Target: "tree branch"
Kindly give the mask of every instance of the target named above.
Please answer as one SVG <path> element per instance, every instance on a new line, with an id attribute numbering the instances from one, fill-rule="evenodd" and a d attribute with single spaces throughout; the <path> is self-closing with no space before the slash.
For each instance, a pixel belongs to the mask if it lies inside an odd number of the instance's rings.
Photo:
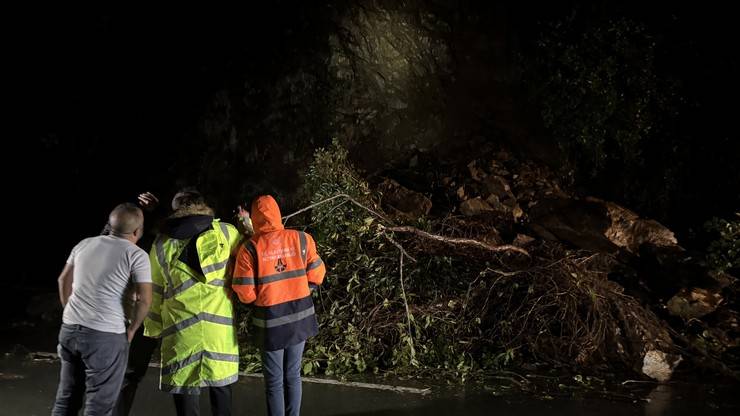
<path id="1" fill-rule="evenodd" d="M 513 251 L 530 257 L 529 253 L 525 250 L 519 247 L 511 245 L 503 245 L 495 246 L 473 239 L 447 237 L 429 233 L 413 227 L 407 226 L 386 227 L 381 225 L 386 230 L 394 232 L 407 233 L 411 233 L 426 239 L 429 239 L 452 245 L 467 246 L 475 247 L 493 252 Z"/>
<path id="2" fill-rule="evenodd" d="M 386 217 L 373 210 L 358 202 L 353 198 L 346 194 L 339 194 L 323 200 L 310 205 L 295 212 L 286 216 L 282 217 L 283 223 L 287 222 L 288 219 L 299 214 L 307 211 L 315 207 L 339 198 L 343 198 L 364 209 L 387 223 L 391 223 Z"/>

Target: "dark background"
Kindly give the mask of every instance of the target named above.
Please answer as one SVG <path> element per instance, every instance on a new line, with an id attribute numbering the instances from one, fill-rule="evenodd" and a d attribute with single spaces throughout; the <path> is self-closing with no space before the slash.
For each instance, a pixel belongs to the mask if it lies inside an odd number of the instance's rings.
<path id="1" fill-rule="evenodd" d="M 231 208 L 259 191 L 271 191 L 287 198 L 300 187 L 300 174 L 312 149 L 330 142 L 332 109 L 327 97 L 313 92 L 332 88 L 325 70 L 329 57 L 327 39 L 338 27 L 339 16 L 356 6 L 351 2 L 252 2 L 246 9 L 178 6 L 165 9 L 126 7 L 36 8 L 5 11 L 5 62 L 12 127 L 4 139 L 5 182 L 9 185 L 6 218 L 18 239 L 6 244 L 10 271 L 3 284 L 8 288 L 30 287 L 51 290 L 71 248 L 80 239 L 98 233 L 115 203 L 134 200 L 139 191 L 152 191 L 161 197 L 165 206 L 179 185 L 198 185 L 211 194 L 220 217 L 229 218 Z M 608 2 L 506 2 L 434 1 L 419 3 L 459 23 L 458 29 L 503 42 L 507 67 L 513 67 L 517 54 L 531 52 L 544 22 L 562 18 L 576 9 L 595 20 L 628 17 L 644 23 L 663 38 L 662 68 L 682 82 L 682 91 L 694 104 L 681 117 L 683 130 L 697 137 L 689 153 L 696 180 L 683 183 L 686 199 L 675 203 L 666 214 L 646 212 L 682 233 L 713 215 L 729 215 L 737 206 L 739 188 L 733 188 L 737 150 L 737 39 L 735 15 L 728 3 L 671 4 Z M 283 132 L 268 123 L 275 95 L 248 92 L 255 85 L 274 85 L 300 67 L 314 75 L 309 95 L 295 106 L 309 109 L 306 118 L 287 116 Z M 224 153 L 223 182 L 206 175 L 219 140 L 205 138 L 203 122 L 216 118 L 220 94 L 243 106 L 231 112 L 231 124 L 237 126 L 239 146 Z M 547 148 L 547 134 L 534 112 L 523 117 L 532 143 L 522 143 L 522 150 Z M 278 147 L 303 155 L 288 161 L 270 159 Z M 608 187 L 584 184 L 585 192 L 613 198 Z M 250 159 L 228 159 L 250 147 L 266 150 Z M 472 59 L 491 65 L 485 49 Z M 527 101 L 516 93 L 524 89 L 507 88 L 514 101 Z M 475 75 L 461 74 L 470 87 L 479 82 Z M 357 162 L 370 171 L 377 160 Z M 307 124 L 307 135 L 289 123 Z M 557 158 L 544 161 L 557 166 Z"/>

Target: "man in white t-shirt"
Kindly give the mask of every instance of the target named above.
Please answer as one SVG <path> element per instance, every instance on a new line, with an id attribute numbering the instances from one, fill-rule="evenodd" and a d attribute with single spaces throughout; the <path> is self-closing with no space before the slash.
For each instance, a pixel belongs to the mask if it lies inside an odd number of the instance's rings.
<path id="1" fill-rule="evenodd" d="M 64 307 L 63 322 L 60 332 L 58 350 L 61 361 L 60 380 L 52 415 L 76 415 L 85 401 L 85 414 L 104 415 L 110 414 L 118 396 L 126 367 L 129 343 L 148 312 L 152 297 L 151 268 L 147 253 L 135 245 L 143 234 L 143 213 L 135 204 L 126 203 L 117 206 L 109 216 L 111 231 L 110 235 L 87 238 L 74 247 L 59 278 L 59 290 L 61 303 Z M 130 281 L 134 282 L 138 300 L 128 328 L 123 308 L 125 291 Z"/>

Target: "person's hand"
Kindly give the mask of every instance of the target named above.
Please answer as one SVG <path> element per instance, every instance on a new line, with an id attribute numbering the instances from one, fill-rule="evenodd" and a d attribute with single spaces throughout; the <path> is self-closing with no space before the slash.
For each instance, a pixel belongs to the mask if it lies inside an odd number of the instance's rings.
<path id="1" fill-rule="evenodd" d="M 240 220 L 243 220 L 250 217 L 249 212 L 242 207 L 242 205 L 238 205 L 237 208 L 237 215 Z"/>
<path id="2" fill-rule="evenodd" d="M 128 342 L 131 343 L 134 336 L 135 335 L 135 331 L 132 331 L 129 329 L 128 328 L 126 332 L 127 336 Z"/>
<path id="3" fill-rule="evenodd" d="M 150 212 L 154 210 L 159 204 L 159 199 L 155 195 L 150 192 L 146 192 L 138 195 L 138 200 L 143 210 Z"/>
<path id="4" fill-rule="evenodd" d="M 250 216 L 249 212 L 240 205 L 238 205 L 236 211 L 236 215 L 238 227 L 241 232 L 246 235 L 250 236 L 254 233 Z"/>

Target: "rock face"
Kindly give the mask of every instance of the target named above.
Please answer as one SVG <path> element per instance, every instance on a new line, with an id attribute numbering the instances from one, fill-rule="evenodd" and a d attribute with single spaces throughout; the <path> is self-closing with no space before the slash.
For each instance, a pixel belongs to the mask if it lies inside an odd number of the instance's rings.
<path id="1" fill-rule="evenodd" d="M 429 214 L 432 207 L 432 201 L 424 195 L 418 192 L 408 189 L 392 179 L 387 179 L 378 186 L 378 190 L 382 193 L 382 198 L 381 203 L 386 207 L 409 218 L 416 219 Z"/>
<path id="2" fill-rule="evenodd" d="M 449 122 L 445 105 L 443 83 L 454 74 L 452 55 L 446 37 L 441 35 L 449 30 L 440 17 L 426 11 L 424 6 L 419 4 L 403 4 L 360 1 L 336 18 L 334 23 L 339 30 L 329 35 L 329 49 L 328 70 L 332 80 L 332 96 L 335 106 L 334 118 L 330 123 L 336 130 L 331 133 L 338 137 L 349 137 L 361 150 L 358 159 L 369 164 L 377 153 L 392 160 L 404 159 L 411 145 L 421 149 L 432 149 L 447 138 L 444 132 Z M 424 13 L 426 25 L 419 25 L 419 13 Z"/>
<path id="3" fill-rule="evenodd" d="M 531 213 L 532 223 L 538 225 L 532 229 L 540 234 L 542 229 L 562 240 L 581 248 L 599 251 L 612 252 L 622 248 L 636 255 L 643 244 L 649 244 L 656 247 L 668 247 L 677 246 L 677 240 L 671 231 L 656 221 L 641 218 L 635 213 L 614 203 L 590 197 L 582 200 L 571 198 L 554 198 L 541 201 L 534 207 Z"/>

